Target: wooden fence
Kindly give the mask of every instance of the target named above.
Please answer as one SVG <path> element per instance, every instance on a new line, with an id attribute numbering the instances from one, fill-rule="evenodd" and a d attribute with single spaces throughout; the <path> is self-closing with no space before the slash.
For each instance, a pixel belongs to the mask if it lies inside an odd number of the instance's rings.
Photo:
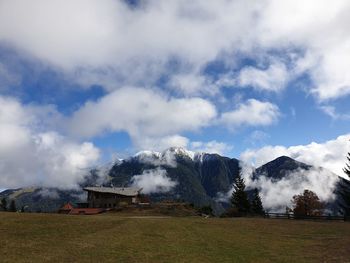
<path id="1" fill-rule="evenodd" d="M 310 220 L 330 220 L 345 221 L 349 221 L 350 223 L 350 217 L 348 216 L 336 216 L 332 215 L 320 216 L 304 216 L 291 214 L 285 213 L 265 213 L 264 217 L 266 218 L 275 219 L 291 219 Z"/>

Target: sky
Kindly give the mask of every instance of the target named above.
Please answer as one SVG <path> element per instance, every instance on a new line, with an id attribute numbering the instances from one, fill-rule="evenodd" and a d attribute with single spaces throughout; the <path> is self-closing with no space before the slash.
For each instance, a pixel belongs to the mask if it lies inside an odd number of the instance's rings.
<path id="1" fill-rule="evenodd" d="M 88 168 L 132 155 L 141 150 L 161 151 L 172 146 L 183 147 L 190 150 L 217 153 L 257 166 L 284 154 L 316 166 L 322 166 L 341 176 L 346 154 L 350 149 L 350 75 L 348 71 L 350 67 L 350 2 L 346 0 L 287 0 L 283 1 L 273 0 L 246 1 L 242 0 L 173 0 L 103 0 L 0 0 L 0 189 L 35 185 L 73 187 Z"/>

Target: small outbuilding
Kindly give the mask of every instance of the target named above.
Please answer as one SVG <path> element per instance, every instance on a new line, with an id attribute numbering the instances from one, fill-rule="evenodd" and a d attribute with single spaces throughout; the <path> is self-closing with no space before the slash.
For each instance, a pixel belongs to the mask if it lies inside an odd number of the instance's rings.
<path id="1" fill-rule="evenodd" d="M 141 192 L 142 188 L 124 187 L 87 187 L 82 190 L 87 191 L 88 195 L 87 200 L 87 204 L 88 208 L 114 208 L 119 206 L 135 204 L 139 204 L 141 201 Z"/>
<path id="2" fill-rule="evenodd" d="M 67 203 L 63 205 L 58 211 L 58 213 L 63 214 L 68 214 L 75 208 L 69 203 Z"/>

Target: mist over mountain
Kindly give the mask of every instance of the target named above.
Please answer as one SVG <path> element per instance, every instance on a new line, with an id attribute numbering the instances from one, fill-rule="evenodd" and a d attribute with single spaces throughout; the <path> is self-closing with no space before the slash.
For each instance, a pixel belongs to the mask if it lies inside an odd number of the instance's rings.
<path id="1" fill-rule="evenodd" d="M 80 184 L 81 187 L 89 185 L 120 186 L 134 186 L 142 188 L 143 193 L 148 194 L 153 201 L 168 200 L 182 200 L 193 204 L 198 207 L 210 205 L 218 215 L 222 213 L 229 204 L 229 200 L 232 190 L 232 183 L 241 170 L 246 182 L 248 192 L 256 187 L 259 189 L 265 209 L 269 211 L 284 211 L 286 206 L 290 206 L 293 195 L 301 193 L 305 189 L 309 189 L 317 193 L 321 200 L 327 203 L 327 208 L 333 212 L 337 212 L 339 197 L 336 190 L 343 180 L 328 170 L 299 162 L 286 156 L 282 156 L 255 169 L 243 164 L 237 159 L 221 156 L 217 154 L 199 153 L 188 151 L 182 148 L 170 148 L 162 152 L 142 151 L 129 158 L 117 161 L 111 165 L 90 170 Z M 77 202 L 85 199 L 85 194 L 81 189 L 73 190 L 62 190 L 58 188 L 26 188 L 7 191 L 0 193 L 0 197 L 7 197 L 16 200 L 18 206 L 26 206 L 31 211 L 55 211 L 63 203 L 68 201 Z"/>

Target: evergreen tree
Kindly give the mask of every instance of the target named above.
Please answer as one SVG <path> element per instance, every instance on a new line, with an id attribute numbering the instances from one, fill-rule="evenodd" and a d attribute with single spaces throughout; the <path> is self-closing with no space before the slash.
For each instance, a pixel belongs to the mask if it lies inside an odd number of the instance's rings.
<path id="1" fill-rule="evenodd" d="M 1 203 L 0 207 L 1 206 L 3 210 L 3 211 L 7 211 L 7 202 L 6 198 L 2 198 Z"/>
<path id="2" fill-rule="evenodd" d="M 258 215 L 263 215 L 265 212 L 263 208 L 263 207 L 261 199 L 259 192 L 257 188 L 255 188 L 253 198 L 251 204 L 251 212 Z"/>
<path id="3" fill-rule="evenodd" d="M 349 164 L 346 164 L 345 168 L 343 169 L 344 173 L 348 175 L 350 178 L 350 153 L 348 153 L 347 159 L 349 162 Z"/>
<path id="4" fill-rule="evenodd" d="M 17 210 L 15 202 L 15 200 L 11 200 L 9 210 L 11 212 L 16 212 Z"/>
<path id="5" fill-rule="evenodd" d="M 245 190 L 245 182 L 243 178 L 241 176 L 241 171 L 235 179 L 233 185 L 233 189 L 234 189 L 232 194 L 231 201 L 232 207 L 236 209 L 240 214 L 243 213 L 248 213 L 250 210 L 250 205 L 249 201 L 248 196 Z"/>
<path id="6" fill-rule="evenodd" d="M 340 194 L 342 198 L 343 202 L 341 203 L 340 204 L 340 208 L 341 207 L 345 215 L 350 216 L 350 181 L 344 180 L 343 179 L 341 184 L 339 184 L 340 192 Z M 347 174 L 350 179 L 350 153 L 348 153 L 347 159 L 349 163 L 346 164 L 343 170 L 345 174 Z"/>

